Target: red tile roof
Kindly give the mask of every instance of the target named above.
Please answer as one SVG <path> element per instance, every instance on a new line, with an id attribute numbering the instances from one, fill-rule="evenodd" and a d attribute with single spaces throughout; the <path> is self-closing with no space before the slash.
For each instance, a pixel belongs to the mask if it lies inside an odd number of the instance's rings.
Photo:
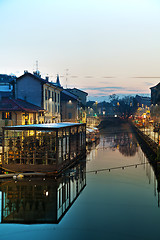
<path id="1" fill-rule="evenodd" d="M 20 99 L 13 99 L 5 98 L 0 101 L 0 111 L 14 111 L 31 112 L 35 112 L 44 111 L 44 109 L 33 104 L 32 104 Z"/>

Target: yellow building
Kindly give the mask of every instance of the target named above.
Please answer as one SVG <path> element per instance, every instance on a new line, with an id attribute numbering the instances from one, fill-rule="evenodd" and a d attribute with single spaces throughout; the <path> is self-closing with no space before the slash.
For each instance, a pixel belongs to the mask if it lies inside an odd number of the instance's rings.
<path id="1" fill-rule="evenodd" d="M 2 132 L 2 127 L 7 126 L 21 125 L 30 124 L 34 124 L 42 122 L 44 123 L 44 109 L 32 104 L 20 99 L 13 99 L 5 98 L 0 101 L 0 132 Z"/>

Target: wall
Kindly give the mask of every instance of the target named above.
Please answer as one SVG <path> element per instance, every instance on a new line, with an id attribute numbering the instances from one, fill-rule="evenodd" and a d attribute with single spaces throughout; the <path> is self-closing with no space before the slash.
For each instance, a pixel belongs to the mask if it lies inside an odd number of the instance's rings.
<path id="1" fill-rule="evenodd" d="M 78 90 L 79 89 L 70 89 L 71 90 L 68 90 L 74 94 L 79 97 L 82 103 L 82 104 L 86 105 L 86 97 L 87 97 L 86 93 L 83 92 Z"/>
<path id="2" fill-rule="evenodd" d="M 52 85 L 48 84 L 44 84 L 43 87 L 43 108 L 48 111 L 45 114 L 45 122 L 49 123 L 56 122 L 60 122 L 61 119 L 60 114 L 60 90 L 56 89 L 57 88 Z M 50 91 L 50 96 L 48 95 L 48 91 Z M 55 92 L 56 94 L 56 100 L 55 97 Z M 58 93 L 59 95 L 59 101 L 58 98 Z M 47 92 L 47 97 L 46 94 L 46 90 Z M 53 99 L 52 96 L 52 92 L 53 94 Z"/>
<path id="3" fill-rule="evenodd" d="M 62 122 L 66 121 L 71 122 L 77 122 L 78 118 L 78 106 L 77 101 L 73 101 L 70 103 L 67 101 L 61 101 L 61 114 Z M 69 119 L 69 114 L 72 117 L 70 118 Z"/>
<path id="4" fill-rule="evenodd" d="M 17 80 L 16 89 L 16 97 L 38 106 L 41 107 L 42 101 L 42 87 L 41 82 L 33 77 L 27 75 L 27 74 L 22 77 L 22 78 Z"/>

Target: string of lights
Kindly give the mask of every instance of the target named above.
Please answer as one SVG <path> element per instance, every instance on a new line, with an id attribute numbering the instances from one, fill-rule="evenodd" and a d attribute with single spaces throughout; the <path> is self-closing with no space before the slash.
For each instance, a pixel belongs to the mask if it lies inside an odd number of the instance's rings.
<path id="1" fill-rule="evenodd" d="M 110 172 L 112 170 L 120 169 L 124 170 L 125 168 L 134 167 L 136 168 L 141 165 L 146 165 L 150 163 L 148 162 L 144 162 L 146 163 L 140 163 L 128 165 L 123 166 L 119 166 L 110 168 L 106 168 L 94 170 L 86 171 L 86 173 L 93 173 L 98 174 L 96 173 L 106 171 Z"/>

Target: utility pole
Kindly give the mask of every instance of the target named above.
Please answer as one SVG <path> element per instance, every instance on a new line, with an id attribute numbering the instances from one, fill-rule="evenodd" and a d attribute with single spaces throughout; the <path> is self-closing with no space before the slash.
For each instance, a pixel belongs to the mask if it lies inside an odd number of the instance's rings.
<path id="1" fill-rule="evenodd" d="M 36 72 L 38 72 L 38 60 L 36 60 Z"/>
<path id="2" fill-rule="evenodd" d="M 68 74 L 69 69 L 66 69 L 66 90 L 67 88 L 67 84 L 68 78 L 69 72 Z"/>

